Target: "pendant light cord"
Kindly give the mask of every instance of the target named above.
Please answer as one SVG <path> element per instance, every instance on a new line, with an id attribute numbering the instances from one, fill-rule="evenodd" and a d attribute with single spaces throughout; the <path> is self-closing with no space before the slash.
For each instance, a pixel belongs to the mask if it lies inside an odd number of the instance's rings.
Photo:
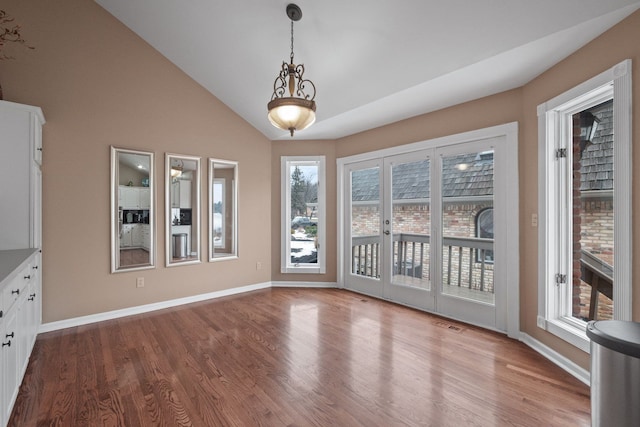
<path id="1" fill-rule="evenodd" d="M 294 32 L 293 25 L 294 27 L 294 22 L 295 21 L 291 20 L 291 46 L 290 61 L 292 65 L 294 62 Z"/>

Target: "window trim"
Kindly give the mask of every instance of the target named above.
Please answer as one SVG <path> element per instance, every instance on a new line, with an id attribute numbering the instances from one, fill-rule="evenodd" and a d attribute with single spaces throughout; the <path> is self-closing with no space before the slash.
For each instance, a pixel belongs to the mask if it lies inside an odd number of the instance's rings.
<path id="1" fill-rule="evenodd" d="M 326 233 L 326 189 L 325 156 L 283 156 L 281 159 L 281 273 L 293 273 L 322 274 L 326 273 L 325 239 Z M 293 166 L 305 164 L 310 165 L 317 165 L 318 169 L 318 179 L 317 212 L 318 221 L 317 228 L 317 256 L 318 262 L 314 264 L 300 264 L 297 266 L 290 264 L 291 231 L 291 220 L 290 216 L 291 206 L 291 186 L 289 182 L 290 171 Z"/>
<path id="2" fill-rule="evenodd" d="M 537 325 L 586 352 L 590 351 L 589 340 L 586 335 L 585 324 L 572 317 L 559 316 L 565 296 L 555 282 L 555 267 L 561 254 L 554 242 L 556 197 L 559 190 L 553 187 L 557 164 L 554 160 L 556 142 L 566 130 L 560 120 L 572 111 L 579 111 L 581 106 L 601 96 L 608 90 L 607 85 L 613 84 L 615 150 L 614 155 L 614 275 L 614 320 L 631 320 L 632 310 L 632 240 L 631 202 L 632 176 L 632 156 L 631 131 L 632 121 L 631 60 L 627 59 L 585 82 L 538 106 L 538 169 L 539 173 L 538 212 L 539 216 L 538 259 L 538 310 Z"/>

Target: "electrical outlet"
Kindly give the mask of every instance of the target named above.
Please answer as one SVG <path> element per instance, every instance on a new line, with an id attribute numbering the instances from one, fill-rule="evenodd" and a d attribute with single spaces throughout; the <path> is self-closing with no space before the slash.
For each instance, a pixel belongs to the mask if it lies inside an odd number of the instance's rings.
<path id="1" fill-rule="evenodd" d="M 257 262 L 256 265 L 256 270 L 261 270 L 262 266 L 262 263 L 261 262 Z"/>
<path id="2" fill-rule="evenodd" d="M 136 280 L 136 287 L 139 288 L 143 288 L 145 286 L 144 281 L 144 277 L 138 277 Z"/>
<path id="3" fill-rule="evenodd" d="M 538 214 L 536 213 L 532 213 L 531 216 L 531 226 L 533 227 L 537 227 L 538 225 Z"/>

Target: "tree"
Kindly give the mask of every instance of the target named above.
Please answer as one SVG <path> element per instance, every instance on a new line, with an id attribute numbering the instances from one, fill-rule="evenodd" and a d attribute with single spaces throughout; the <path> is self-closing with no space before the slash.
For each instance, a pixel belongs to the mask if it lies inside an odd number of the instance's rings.
<path id="1" fill-rule="evenodd" d="M 297 165 L 291 173 L 291 220 L 296 216 L 306 214 L 306 202 L 305 198 L 307 185 L 303 173 Z"/>

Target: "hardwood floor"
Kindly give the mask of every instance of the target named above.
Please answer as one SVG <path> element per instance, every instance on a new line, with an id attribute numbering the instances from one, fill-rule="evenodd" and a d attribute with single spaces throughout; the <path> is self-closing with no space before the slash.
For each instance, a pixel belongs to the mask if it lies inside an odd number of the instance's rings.
<path id="1" fill-rule="evenodd" d="M 158 426 L 485 426 L 506 425 L 529 426 L 589 426 L 589 388 L 526 346 L 505 336 L 346 291 L 329 289 L 268 289 L 39 335 L 9 426 Z"/>
<path id="2" fill-rule="evenodd" d="M 120 249 L 120 266 L 125 267 L 129 267 L 150 265 L 150 255 L 148 251 L 144 249 L 136 248 L 129 249 Z"/>

